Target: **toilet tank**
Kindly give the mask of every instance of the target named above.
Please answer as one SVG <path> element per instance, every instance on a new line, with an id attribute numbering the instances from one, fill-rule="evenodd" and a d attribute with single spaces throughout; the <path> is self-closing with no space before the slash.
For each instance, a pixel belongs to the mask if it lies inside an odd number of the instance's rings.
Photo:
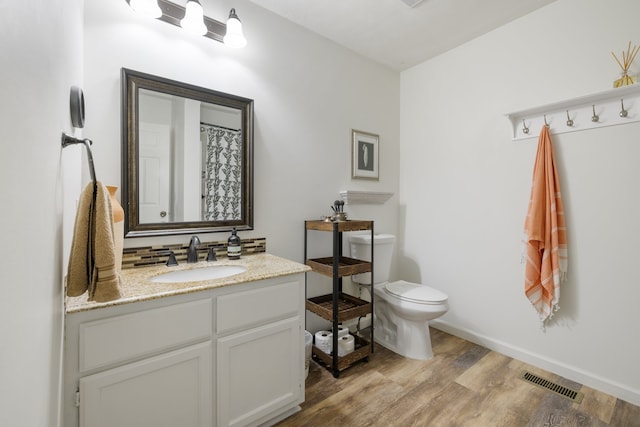
<path id="1" fill-rule="evenodd" d="M 395 236 L 388 234 L 376 234 L 374 237 L 374 283 L 381 283 L 389 280 L 391 263 L 392 259 Z M 370 261 L 371 257 L 371 234 L 356 234 L 349 236 L 350 248 L 350 254 L 352 258 Z M 363 273 L 352 276 L 351 279 L 356 283 L 369 285 L 371 282 L 371 273 Z"/>

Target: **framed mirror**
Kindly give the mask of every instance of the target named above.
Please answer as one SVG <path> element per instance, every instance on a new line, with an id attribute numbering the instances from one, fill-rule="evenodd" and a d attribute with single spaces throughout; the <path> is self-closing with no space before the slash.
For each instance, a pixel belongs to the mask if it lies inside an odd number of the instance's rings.
<path id="1" fill-rule="evenodd" d="M 240 230 L 253 229 L 253 100 L 155 76 L 123 68 L 121 73 L 122 83 L 122 198 L 125 211 L 125 237 L 134 237 L 205 232 L 229 231 L 234 227 Z"/>

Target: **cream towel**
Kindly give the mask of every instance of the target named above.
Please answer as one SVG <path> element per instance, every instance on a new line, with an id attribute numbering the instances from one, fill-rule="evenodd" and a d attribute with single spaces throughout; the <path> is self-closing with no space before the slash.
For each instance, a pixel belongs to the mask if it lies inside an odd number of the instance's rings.
<path id="1" fill-rule="evenodd" d="M 74 226 L 74 233 L 68 266 L 67 283 L 67 296 L 79 296 L 88 290 L 88 300 L 100 302 L 110 301 L 121 297 L 120 284 L 120 279 L 116 271 L 115 260 L 116 260 L 115 247 L 113 214 L 109 194 L 105 186 L 101 182 L 96 182 L 96 191 L 94 195 L 94 185 L 92 181 L 85 188 L 81 194 Z"/>
<path id="2" fill-rule="evenodd" d="M 543 327 L 546 320 L 550 318 L 559 307 L 560 283 L 564 280 L 567 269 L 567 239 L 564 212 L 558 176 L 555 163 L 554 153 L 548 128 L 543 126 L 539 139 L 538 148 L 534 168 L 530 202 L 525 223 L 526 247 L 525 294 L 538 313 Z"/>

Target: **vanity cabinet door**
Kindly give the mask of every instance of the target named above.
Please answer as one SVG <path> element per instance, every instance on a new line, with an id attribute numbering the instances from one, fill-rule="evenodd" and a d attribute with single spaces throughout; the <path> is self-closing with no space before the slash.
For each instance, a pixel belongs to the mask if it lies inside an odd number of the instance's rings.
<path id="1" fill-rule="evenodd" d="M 217 339 L 217 426 L 238 426 L 255 425 L 278 414 L 284 408 L 302 402 L 304 394 L 304 371 L 303 334 L 300 317 L 297 316 Z"/>
<path id="2" fill-rule="evenodd" d="M 208 341 L 84 377 L 79 380 L 80 398 L 80 427 L 201 427 L 212 427 L 212 342 Z"/>

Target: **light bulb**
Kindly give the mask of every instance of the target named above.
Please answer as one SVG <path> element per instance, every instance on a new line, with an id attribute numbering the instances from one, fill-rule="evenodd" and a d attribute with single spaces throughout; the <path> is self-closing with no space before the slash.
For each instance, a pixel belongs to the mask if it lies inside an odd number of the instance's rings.
<path id="1" fill-rule="evenodd" d="M 234 48 L 241 48 L 246 46 L 247 41 L 243 34 L 241 22 L 236 14 L 235 9 L 232 8 L 229 15 L 229 18 L 226 24 L 226 33 L 223 39 L 225 45 Z"/>
<path id="2" fill-rule="evenodd" d="M 208 31 L 204 21 L 203 9 L 198 0 L 189 0 L 186 5 L 184 18 L 180 21 L 180 25 L 188 32 L 197 35 L 205 35 Z"/>
<path id="3" fill-rule="evenodd" d="M 162 16 L 162 10 L 158 5 L 157 0 L 130 0 L 129 4 L 132 9 L 137 12 L 149 17 L 154 18 L 158 18 Z"/>

